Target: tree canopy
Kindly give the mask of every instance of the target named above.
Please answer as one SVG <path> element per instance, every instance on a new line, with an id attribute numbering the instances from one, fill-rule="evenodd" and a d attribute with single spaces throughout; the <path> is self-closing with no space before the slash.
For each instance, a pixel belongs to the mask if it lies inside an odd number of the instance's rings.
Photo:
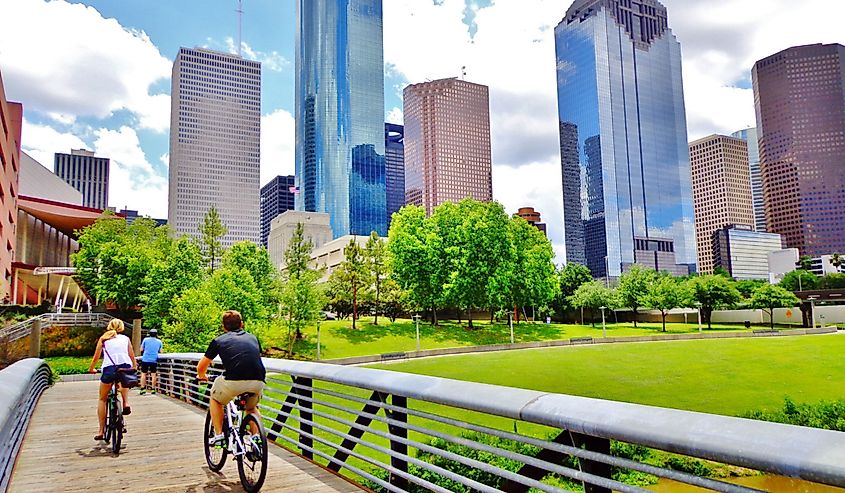
<path id="1" fill-rule="evenodd" d="M 210 273 L 214 271 L 216 261 L 220 256 L 223 249 L 220 239 L 228 233 L 228 229 L 226 225 L 222 223 L 216 207 L 212 206 L 207 212 L 198 228 L 201 235 L 201 240 L 202 250 L 208 264 Z"/>
<path id="2" fill-rule="evenodd" d="M 620 276 L 617 290 L 620 305 L 632 309 L 635 328 L 637 325 L 637 319 L 638 309 L 646 304 L 645 299 L 649 292 L 649 288 L 656 278 L 657 274 L 654 270 L 645 268 L 635 263 L 631 268 Z"/>
<path id="3" fill-rule="evenodd" d="M 776 308 L 786 308 L 798 305 L 800 301 L 793 293 L 779 286 L 766 283 L 759 286 L 754 292 L 751 298 L 751 306 L 755 308 L 762 309 L 769 313 L 771 327 L 774 328 L 773 311 Z"/>
<path id="4" fill-rule="evenodd" d="M 714 310 L 724 308 L 731 307 L 739 303 L 742 299 L 742 297 L 731 279 L 716 275 L 705 275 L 693 278 L 687 281 L 688 292 L 689 296 L 689 304 L 700 307 L 702 317 L 707 324 L 709 330 L 711 327 L 711 315 Z"/>

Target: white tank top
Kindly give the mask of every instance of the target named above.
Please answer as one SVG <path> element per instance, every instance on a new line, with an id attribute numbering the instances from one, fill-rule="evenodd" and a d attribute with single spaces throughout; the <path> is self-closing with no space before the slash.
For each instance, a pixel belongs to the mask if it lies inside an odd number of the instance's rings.
<path id="1" fill-rule="evenodd" d="M 133 365 L 128 352 L 128 346 L 130 342 L 129 337 L 119 334 L 103 343 L 103 360 L 102 367 L 125 364 Z"/>

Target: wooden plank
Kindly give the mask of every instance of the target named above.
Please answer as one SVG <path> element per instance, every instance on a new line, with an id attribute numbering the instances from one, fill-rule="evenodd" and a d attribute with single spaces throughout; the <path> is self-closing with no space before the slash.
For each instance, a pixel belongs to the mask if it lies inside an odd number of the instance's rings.
<path id="1" fill-rule="evenodd" d="M 220 474 L 210 471 L 205 464 L 202 445 L 202 429 L 205 415 L 203 411 L 166 397 L 131 393 L 129 400 L 133 413 L 126 417 L 127 430 L 120 456 L 116 458 L 105 444 L 92 440 L 96 432 L 96 398 L 98 382 L 62 382 L 47 390 L 35 410 L 16 463 L 9 492 L 148 491 L 157 493 L 176 492 L 221 492 L 240 491 L 237 466 L 230 456 Z M 274 445 L 270 445 L 271 453 L 267 480 L 261 492 L 361 492 L 360 488 L 308 461 Z"/>

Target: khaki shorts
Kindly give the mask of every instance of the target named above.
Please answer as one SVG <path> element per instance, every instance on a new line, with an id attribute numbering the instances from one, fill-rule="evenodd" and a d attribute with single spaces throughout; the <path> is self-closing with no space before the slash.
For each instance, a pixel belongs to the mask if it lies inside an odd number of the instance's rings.
<path id="1" fill-rule="evenodd" d="M 262 396 L 264 382 L 257 380 L 226 380 L 223 376 L 219 376 L 214 380 L 211 391 L 211 397 L 216 401 L 224 405 L 243 393 L 250 393 L 254 394 L 247 399 L 245 407 L 249 409 L 255 408 Z"/>

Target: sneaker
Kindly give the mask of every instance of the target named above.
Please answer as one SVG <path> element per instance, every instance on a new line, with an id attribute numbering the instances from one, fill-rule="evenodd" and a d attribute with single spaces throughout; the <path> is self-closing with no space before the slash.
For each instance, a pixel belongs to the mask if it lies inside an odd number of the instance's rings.
<path id="1" fill-rule="evenodd" d="M 146 394 L 146 389 L 142 388 L 139 393 L 139 395 L 143 395 Z"/>
<path id="2" fill-rule="evenodd" d="M 124 406 L 126 407 L 123 407 L 122 415 L 130 415 L 131 413 L 131 408 L 128 406 Z"/>
<path id="3" fill-rule="evenodd" d="M 151 390 L 150 393 L 151 395 L 155 395 L 157 393 L 155 389 Z"/>
<path id="4" fill-rule="evenodd" d="M 225 448 L 226 442 L 226 435 L 222 433 L 208 439 L 209 446 L 217 448 Z"/>

